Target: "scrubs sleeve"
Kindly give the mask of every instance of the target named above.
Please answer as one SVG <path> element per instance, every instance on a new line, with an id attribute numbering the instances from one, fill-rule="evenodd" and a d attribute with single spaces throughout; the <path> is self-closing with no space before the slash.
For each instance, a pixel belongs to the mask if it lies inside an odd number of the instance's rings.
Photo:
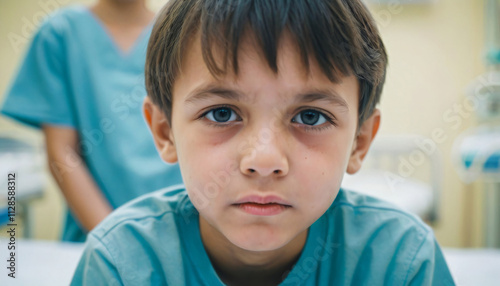
<path id="1" fill-rule="evenodd" d="M 75 127 L 75 112 L 72 106 L 71 93 L 68 82 L 68 66 L 65 62 L 64 31 L 64 22 L 53 18 L 44 22 L 32 40 L 22 64 L 7 93 L 1 112 L 5 115 L 33 127 L 38 128 L 43 124 L 61 125 L 71 127 Z"/>
<path id="2" fill-rule="evenodd" d="M 408 272 L 406 281 L 408 281 L 405 285 L 419 286 L 424 285 L 439 285 L 450 286 L 455 284 L 442 252 L 436 240 L 435 239 L 432 231 L 430 231 L 421 245 L 414 258 L 411 264 Z"/>
<path id="3" fill-rule="evenodd" d="M 114 260 L 111 256 L 105 245 L 100 242 L 94 235 L 90 234 L 87 239 L 86 247 L 75 272 L 70 286 L 75 286 L 86 285 L 90 286 L 99 285 L 124 285 L 121 281 L 120 276 L 115 266 L 116 265 Z"/>

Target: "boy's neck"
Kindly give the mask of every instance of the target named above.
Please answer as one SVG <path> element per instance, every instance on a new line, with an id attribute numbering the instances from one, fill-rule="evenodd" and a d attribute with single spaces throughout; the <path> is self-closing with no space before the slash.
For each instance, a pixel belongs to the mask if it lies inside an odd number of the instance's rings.
<path id="1" fill-rule="evenodd" d="M 204 246 L 219 277 L 226 285 L 278 285 L 286 276 L 298 259 L 306 242 L 308 229 L 301 233 L 287 245 L 277 250 L 262 252 L 255 252 L 242 249 L 234 245 L 230 242 L 219 232 L 213 228 L 200 216 L 200 232 Z"/>
<path id="2" fill-rule="evenodd" d="M 144 0 L 128 1 L 106 0 L 100 0 L 90 9 L 105 23 L 111 25 L 118 25 L 123 27 L 132 26 L 147 26 L 154 17 L 154 13 L 147 8 Z"/>

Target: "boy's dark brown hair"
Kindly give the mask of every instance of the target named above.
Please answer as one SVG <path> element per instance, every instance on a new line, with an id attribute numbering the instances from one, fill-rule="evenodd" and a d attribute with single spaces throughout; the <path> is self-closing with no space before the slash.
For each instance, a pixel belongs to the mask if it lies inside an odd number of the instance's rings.
<path id="1" fill-rule="evenodd" d="M 314 56 L 322 71 L 332 82 L 337 82 L 340 75 L 356 75 L 360 86 L 358 127 L 371 115 L 380 98 L 385 78 L 387 62 L 387 55 L 374 21 L 364 4 L 359 0 L 170 0 L 157 16 L 149 42 L 146 61 L 146 87 L 148 95 L 154 103 L 162 109 L 171 124 L 172 88 L 175 79 L 179 72 L 184 51 L 195 35 L 201 36 L 202 54 L 208 69 L 215 77 L 226 74 L 229 66 L 236 76 L 238 72 L 238 53 L 240 41 L 245 35 L 252 35 L 257 41 L 258 47 L 272 70 L 278 74 L 277 55 L 279 40 L 286 31 L 290 34 L 298 47 L 302 61 L 309 72 L 309 57 Z M 214 48 L 223 56 L 223 64 L 219 67 L 214 56 Z"/>

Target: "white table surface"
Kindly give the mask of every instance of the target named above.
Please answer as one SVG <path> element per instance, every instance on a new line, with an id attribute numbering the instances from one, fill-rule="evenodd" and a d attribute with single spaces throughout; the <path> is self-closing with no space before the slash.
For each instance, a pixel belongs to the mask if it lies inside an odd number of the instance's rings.
<path id="1" fill-rule="evenodd" d="M 16 239 L 16 278 L 13 279 L 7 276 L 9 271 L 6 267 L 9 251 L 7 248 L 8 241 L 4 238 L 0 238 L 0 261 L 2 261 L 0 269 L 0 285 L 11 286 L 29 286 L 33 285 L 48 286 L 69 285 L 75 269 L 83 251 L 84 243 L 73 243 L 35 240 L 28 240 Z"/>
<path id="2" fill-rule="evenodd" d="M 68 243 L 48 241 L 24 240 L 17 240 L 16 267 L 17 278 L 13 279 L 7 276 L 7 269 L 3 266 L 1 267 L 0 276 L 0 285 L 11 286 L 29 286 L 33 285 L 48 286 L 69 285 L 74 271 L 83 251 L 83 244 L 79 243 Z M 448 264 L 458 286 L 495 286 L 500 285 L 500 249 L 461 249 L 443 248 Z M 0 238 L 0 255 L 1 265 L 5 265 L 5 261 L 8 256 L 7 245 L 8 241 L 4 238 Z"/>
<path id="3" fill-rule="evenodd" d="M 500 285 L 500 249 L 476 249 L 444 248 L 443 251 L 448 263 L 451 272 L 454 277 L 456 285 L 461 286 L 495 286 Z"/>

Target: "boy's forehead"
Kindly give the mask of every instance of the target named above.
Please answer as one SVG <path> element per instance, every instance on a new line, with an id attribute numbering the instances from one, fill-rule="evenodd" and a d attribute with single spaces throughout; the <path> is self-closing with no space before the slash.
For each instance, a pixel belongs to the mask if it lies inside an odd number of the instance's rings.
<path id="1" fill-rule="evenodd" d="M 203 67 L 209 70 L 208 64 L 202 56 L 204 53 L 213 55 L 215 62 L 219 68 L 224 69 L 224 73 L 219 76 L 211 74 L 218 79 L 225 77 L 229 79 L 236 80 L 242 67 L 250 60 L 262 64 L 262 68 L 268 69 L 270 73 L 274 73 L 259 44 L 253 32 L 247 30 L 242 36 L 237 46 L 238 68 L 238 74 L 235 74 L 232 63 L 233 61 L 233 56 L 230 51 L 226 51 L 221 47 L 213 43 L 213 47 L 211 47 L 204 52 L 201 42 L 201 35 L 199 31 L 193 34 L 183 47 L 183 53 L 181 59 L 181 73 L 188 67 L 202 68 Z M 294 70 L 300 71 L 302 77 L 305 79 L 309 76 L 308 71 L 313 68 L 316 73 L 323 75 L 313 55 L 308 55 L 309 67 L 302 61 L 299 48 L 295 41 L 293 41 L 289 33 L 285 32 L 280 38 L 277 50 L 277 61 L 278 67 L 283 66 L 283 59 L 287 59 L 288 62 L 292 61 L 294 65 L 298 67 Z M 279 76 L 279 68 L 275 76 Z M 224 62 L 228 64 L 224 68 Z"/>
<path id="2" fill-rule="evenodd" d="M 338 77 L 340 82 L 332 83 L 322 71 L 314 56 L 309 55 L 309 62 L 307 66 L 302 60 L 299 47 L 289 34 L 283 34 L 277 49 L 277 60 L 278 72 L 273 71 L 252 34 L 247 32 L 242 38 L 238 46 L 238 74 L 235 74 L 231 63 L 231 55 L 224 54 L 223 50 L 217 47 L 213 47 L 212 51 L 218 67 L 223 67 L 224 59 L 229 63 L 224 74 L 216 75 L 211 73 L 204 59 L 200 35 L 196 34 L 185 46 L 180 65 L 179 75 L 174 83 L 173 94 L 178 90 L 177 85 L 182 83 L 182 90 L 189 89 L 192 93 L 206 86 L 231 86 L 238 85 L 242 79 L 265 79 L 278 80 L 292 89 L 301 89 L 329 91 L 333 94 L 344 81 L 355 81 L 354 85 L 350 84 L 347 91 L 358 94 L 358 82 L 354 75 Z M 265 84 L 262 82 L 255 82 L 256 85 Z"/>

